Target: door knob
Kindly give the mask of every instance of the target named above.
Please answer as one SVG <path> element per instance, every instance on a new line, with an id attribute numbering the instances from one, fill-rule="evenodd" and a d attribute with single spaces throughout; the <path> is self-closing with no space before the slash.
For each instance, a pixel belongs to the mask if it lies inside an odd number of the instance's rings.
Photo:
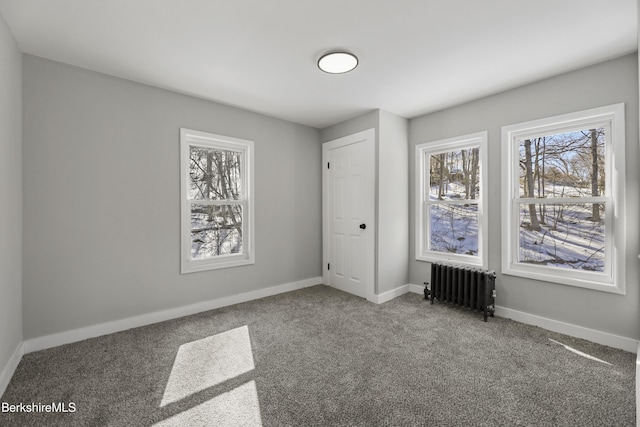
<path id="1" fill-rule="evenodd" d="M 360 224 L 359 228 L 364 230 L 365 228 L 366 230 L 366 224 L 362 223 L 363 224 Z"/>

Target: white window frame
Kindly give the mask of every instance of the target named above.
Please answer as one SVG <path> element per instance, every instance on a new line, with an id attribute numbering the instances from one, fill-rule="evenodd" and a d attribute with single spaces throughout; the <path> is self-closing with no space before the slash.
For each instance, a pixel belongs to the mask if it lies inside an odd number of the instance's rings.
<path id="1" fill-rule="evenodd" d="M 224 268 L 255 264 L 254 231 L 254 201 L 253 190 L 254 186 L 253 157 L 254 145 L 253 141 L 241 139 L 188 129 L 180 128 L 181 192 L 181 274 Z M 242 206 L 243 219 L 242 226 L 242 242 L 243 252 L 239 254 L 225 254 L 202 259 L 193 259 L 191 255 L 191 207 L 193 203 L 198 204 L 221 205 L 238 204 Z M 241 153 L 241 167 L 242 179 L 241 200 L 190 200 L 188 196 L 189 192 L 190 150 L 191 146 L 223 150 L 230 150 Z"/>
<path id="2" fill-rule="evenodd" d="M 488 268 L 488 241 L 487 237 L 488 221 L 485 209 L 485 202 L 487 195 L 487 186 L 488 178 L 487 163 L 488 131 L 476 133 L 435 141 L 420 144 L 415 147 L 416 177 L 416 207 L 416 230 L 415 259 L 419 261 L 434 262 L 450 262 L 473 267 Z M 469 200 L 451 201 L 431 201 L 429 195 L 430 184 L 429 159 L 431 155 L 462 149 L 469 149 L 479 147 L 480 188 L 479 198 L 471 202 L 478 205 L 478 255 L 470 255 L 447 253 L 430 250 L 430 205 L 435 204 L 460 204 L 469 203 Z"/>
<path id="3" fill-rule="evenodd" d="M 504 157 L 502 171 L 503 191 L 502 210 L 504 227 L 502 237 L 502 270 L 504 274 L 619 294 L 625 294 L 625 249 L 626 245 L 625 228 L 625 131 L 624 104 L 620 103 L 511 125 L 502 127 L 502 141 Z M 563 203 L 588 202 L 605 203 L 605 273 L 574 270 L 518 262 L 519 240 L 519 221 L 518 204 L 533 200 L 519 196 L 519 161 L 518 140 L 597 127 L 605 127 L 605 174 L 606 180 L 605 197 L 564 198 L 542 199 L 548 202 Z"/>

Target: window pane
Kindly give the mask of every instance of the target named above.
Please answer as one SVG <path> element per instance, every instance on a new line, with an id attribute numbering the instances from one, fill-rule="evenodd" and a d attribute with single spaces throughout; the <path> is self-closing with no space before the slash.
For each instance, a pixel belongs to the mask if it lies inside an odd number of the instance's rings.
<path id="1" fill-rule="evenodd" d="M 242 206 L 238 205 L 219 205 L 215 206 L 197 205 L 193 204 L 191 208 L 191 255 L 192 259 L 199 259 L 229 254 L 242 253 Z"/>
<path id="2" fill-rule="evenodd" d="M 431 230 L 430 245 L 429 249 L 433 251 L 469 255 L 478 255 L 478 206 L 475 204 L 457 205 L 448 204 L 444 205 L 431 205 L 430 210 Z"/>
<path id="3" fill-rule="evenodd" d="M 580 197 L 605 196 L 605 128 L 595 128 L 519 140 L 519 197 L 551 198 L 556 197 Z"/>
<path id="4" fill-rule="evenodd" d="M 459 199 L 468 200 L 479 199 L 480 183 L 479 147 L 474 148 L 457 150 L 433 155 L 429 156 L 430 196 L 430 200 Z"/>
<path id="5" fill-rule="evenodd" d="M 240 200 L 242 196 L 241 191 L 241 152 L 200 147 L 196 146 L 190 146 L 189 199 L 194 200 L 206 199 L 211 200 Z"/>
<path id="6" fill-rule="evenodd" d="M 604 220 L 605 204 L 581 204 L 519 204 L 520 217 L 519 236 L 519 262 L 569 269 L 599 272 L 605 272 L 605 233 Z"/>

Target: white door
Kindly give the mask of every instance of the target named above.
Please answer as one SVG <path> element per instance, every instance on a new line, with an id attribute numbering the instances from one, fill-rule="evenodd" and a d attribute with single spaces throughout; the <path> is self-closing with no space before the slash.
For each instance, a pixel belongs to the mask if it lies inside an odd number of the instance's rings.
<path id="1" fill-rule="evenodd" d="M 374 301 L 374 256 L 375 234 L 375 129 L 365 131 L 323 144 L 324 173 L 323 178 L 323 212 L 324 274 L 325 284 L 370 300 Z"/>

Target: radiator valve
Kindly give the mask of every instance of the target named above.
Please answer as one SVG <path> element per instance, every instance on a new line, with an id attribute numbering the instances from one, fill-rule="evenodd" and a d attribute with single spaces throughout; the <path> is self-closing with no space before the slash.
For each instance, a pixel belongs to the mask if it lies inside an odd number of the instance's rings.
<path id="1" fill-rule="evenodd" d="M 428 282 L 423 282 L 424 286 L 425 284 L 424 295 L 424 299 L 429 299 L 429 297 L 431 294 L 430 286 Z"/>

